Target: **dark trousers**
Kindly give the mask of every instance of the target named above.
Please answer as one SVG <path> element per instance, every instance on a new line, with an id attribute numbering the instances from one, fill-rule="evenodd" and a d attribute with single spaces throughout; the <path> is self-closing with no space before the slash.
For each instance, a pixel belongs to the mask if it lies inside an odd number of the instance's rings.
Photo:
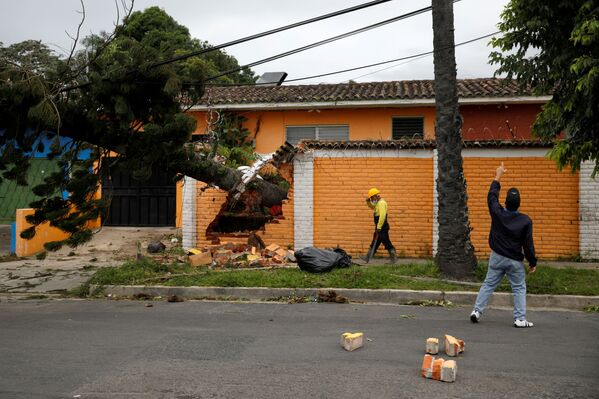
<path id="1" fill-rule="evenodd" d="M 385 249 L 389 251 L 389 250 L 394 249 L 394 247 L 390 240 L 389 235 L 389 226 L 386 222 L 377 236 L 376 230 L 373 235 L 373 239 L 371 243 L 370 248 L 374 248 L 373 255 L 375 254 L 379 247 L 381 243 L 384 245 Z M 376 229 L 376 224 L 375 227 Z"/>

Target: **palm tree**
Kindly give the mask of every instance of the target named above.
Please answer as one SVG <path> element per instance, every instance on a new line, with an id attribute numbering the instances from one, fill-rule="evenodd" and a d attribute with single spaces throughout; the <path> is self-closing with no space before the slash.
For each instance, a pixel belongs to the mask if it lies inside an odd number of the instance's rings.
<path id="1" fill-rule="evenodd" d="M 438 173 L 437 184 L 439 233 L 436 260 L 443 275 L 459 278 L 467 277 L 472 274 L 477 262 L 470 239 L 470 225 L 468 215 L 466 184 L 463 172 L 461 129 L 461 118 L 459 113 L 456 78 L 456 68 L 454 42 L 453 0 L 432 0 L 434 60 L 434 78 L 436 110 L 436 135 L 438 158 Z"/>

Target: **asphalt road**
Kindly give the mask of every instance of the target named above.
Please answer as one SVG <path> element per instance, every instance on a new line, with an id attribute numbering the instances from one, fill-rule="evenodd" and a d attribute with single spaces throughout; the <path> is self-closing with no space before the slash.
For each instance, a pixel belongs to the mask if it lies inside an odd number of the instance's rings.
<path id="1" fill-rule="evenodd" d="M 154 302 L 154 307 L 146 307 L 144 301 L 9 300 L 0 297 L 0 398 L 428 398 L 599 398 L 599 313 L 533 311 L 527 316 L 538 325 L 531 330 L 512 328 L 510 310 L 488 310 L 480 324 L 472 325 L 468 319 L 469 309 L 345 304 L 311 304 L 239 303 L 190 301 L 181 303 Z M 453 384 L 424 379 L 419 374 L 426 337 L 442 337 L 446 332 L 466 341 L 466 351 L 458 360 L 458 378 Z M 364 347 L 354 352 L 345 352 L 339 345 L 340 334 L 346 331 L 363 331 L 369 339 Z"/>

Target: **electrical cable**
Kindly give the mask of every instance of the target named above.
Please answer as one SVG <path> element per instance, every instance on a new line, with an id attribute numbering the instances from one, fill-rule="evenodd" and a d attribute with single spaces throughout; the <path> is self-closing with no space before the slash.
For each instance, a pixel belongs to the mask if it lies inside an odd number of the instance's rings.
<path id="1" fill-rule="evenodd" d="M 185 54 L 155 63 L 149 67 L 152 68 L 178 61 L 217 50 L 260 38 L 304 25 L 334 17 L 367 8 L 373 6 L 388 2 L 393 0 L 376 0 L 345 9 L 291 24 L 253 35 L 221 44 Z"/>
<path id="2" fill-rule="evenodd" d="M 208 77 L 203 81 L 209 81 L 224 76 L 241 71 L 244 69 L 249 68 L 304 51 L 348 37 L 401 20 L 409 18 L 432 10 L 432 6 L 429 6 L 392 18 L 361 28 L 339 35 L 335 36 L 304 46 L 291 50 L 263 59 Z M 461 1 L 457 0 L 453 2 Z"/>
<path id="3" fill-rule="evenodd" d="M 435 51 L 429 51 L 408 56 L 397 58 L 390 60 L 384 61 L 362 66 L 345 69 L 332 72 L 325 73 L 303 77 L 285 80 L 284 83 L 306 80 L 322 77 L 358 70 L 400 61 L 415 59 L 433 54 Z M 479 37 L 455 44 L 456 47 L 468 44 L 500 33 L 500 31 L 496 31 L 496 32 L 484 35 Z M 221 84 L 207 85 L 210 86 L 249 86 L 272 85 L 272 83 L 247 83 L 245 84 Z M 378 72 L 381 70 L 373 72 L 374 73 Z M 395 67 L 393 65 L 389 68 Z M 366 76 L 371 73 L 362 76 Z"/>
<path id="4" fill-rule="evenodd" d="M 392 1 L 393 0 L 376 0 L 365 3 L 312 18 L 273 29 L 249 36 L 199 50 L 157 62 L 150 65 L 150 69 L 175 62 L 221 49 L 227 47 L 242 43 L 260 38 L 287 30 L 312 23 L 349 13 Z M 92 82 L 88 82 L 63 88 L 60 92 L 64 92 L 89 86 Z M 127 72 L 132 74 L 135 70 Z"/>

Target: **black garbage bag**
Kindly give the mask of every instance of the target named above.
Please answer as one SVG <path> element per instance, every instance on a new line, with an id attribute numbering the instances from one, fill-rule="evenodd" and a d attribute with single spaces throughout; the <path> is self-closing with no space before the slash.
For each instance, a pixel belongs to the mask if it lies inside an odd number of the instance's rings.
<path id="1" fill-rule="evenodd" d="M 328 272 L 336 267 L 349 267 L 351 264 L 351 257 L 343 249 L 339 248 L 333 250 L 314 248 L 316 247 L 307 247 L 294 252 L 297 263 L 301 270 L 314 273 L 321 273 Z"/>

